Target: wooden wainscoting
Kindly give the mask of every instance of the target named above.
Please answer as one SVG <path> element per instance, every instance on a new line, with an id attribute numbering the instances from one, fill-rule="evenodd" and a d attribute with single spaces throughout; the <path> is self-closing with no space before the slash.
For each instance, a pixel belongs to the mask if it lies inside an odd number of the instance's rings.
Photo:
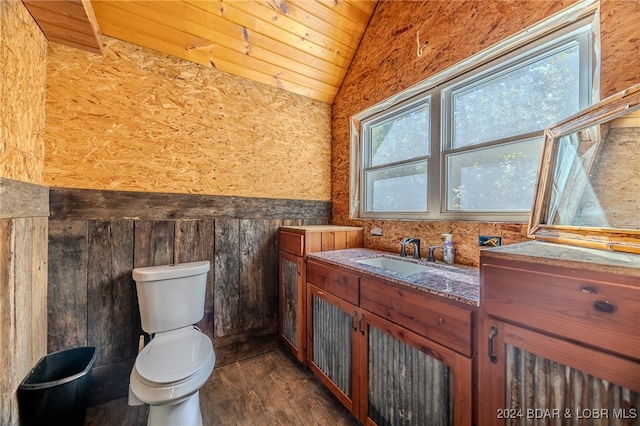
<path id="1" fill-rule="evenodd" d="M 23 379 L 42 356 L 46 355 L 47 343 L 47 245 L 48 188 L 41 186 L 0 177 L 0 424 L 5 425 L 17 424 L 19 420 L 17 407 L 16 390 Z"/>
<path id="2" fill-rule="evenodd" d="M 330 222 L 330 202 L 268 199 L 253 199 L 233 197 L 108 191 L 55 188 L 50 190 L 49 255 L 49 323 L 48 350 L 54 351 L 80 345 L 98 346 L 92 401 L 98 403 L 121 396 L 126 392 L 131 364 L 137 353 L 141 330 L 135 287 L 130 271 L 136 267 L 202 260 L 210 260 L 212 267 L 207 280 L 205 316 L 198 326 L 214 340 L 219 364 L 232 362 L 272 348 L 276 338 L 277 327 L 278 229 L 284 225 L 326 224 Z"/>

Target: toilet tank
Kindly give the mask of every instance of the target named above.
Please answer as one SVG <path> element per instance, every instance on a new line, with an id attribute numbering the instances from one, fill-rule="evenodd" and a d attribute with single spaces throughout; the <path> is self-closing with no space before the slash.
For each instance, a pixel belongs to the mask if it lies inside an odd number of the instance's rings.
<path id="1" fill-rule="evenodd" d="M 141 319 L 142 329 L 149 334 L 176 329 L 194 324 L 201 320 L 204 315 L 204 308 L 207 274 L 210 269 L 210 261 L 200 261 L 187 263 L 135 268 L 132 272 L 133 279 L 135 280 Z"/>

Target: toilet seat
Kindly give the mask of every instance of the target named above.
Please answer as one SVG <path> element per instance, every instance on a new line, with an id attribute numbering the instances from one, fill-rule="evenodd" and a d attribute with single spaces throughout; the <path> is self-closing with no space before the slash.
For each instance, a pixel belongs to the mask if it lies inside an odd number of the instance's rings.
<path id="1" fill-rule="evenodd" d="M 190 326 L 184 328 L 167 332 L 157 333 L 147 346 L 138 354 L 135 365 L 140 376 L 147 381 L 152 383 L 163 384 L 180 381 L 191 376 L 204 366 L 212 350 L 212 342 L 205 334 Z"/>
<path id="2" fill-rule="evenodd" d="M 210 338 L 192 326 L 166 332 L 157 333 L 148 345 L 139 353 L 130 377 L 130 387 L 136 397 L 144 403 L 152 405 L 159 405 L 169 403 L 175 403 L 197 392 L 206 382 L 211 374 L 215 363 L 215 355 Z"/>

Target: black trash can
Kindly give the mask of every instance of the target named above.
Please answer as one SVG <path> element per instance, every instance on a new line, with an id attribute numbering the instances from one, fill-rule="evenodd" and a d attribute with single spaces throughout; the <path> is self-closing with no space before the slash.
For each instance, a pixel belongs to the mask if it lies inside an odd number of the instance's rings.
<path id="1" fill-rule="evenodd" d="M 41 359 L 24 379 L 17 390 L 18 404 L 21 424 L 26 426 L 35 425 L 75 425 L 82 426 L 84 422 L 93 365 L 95 361 L 97 352 L 95 347 L 79 347 L 48 354 Z"/>

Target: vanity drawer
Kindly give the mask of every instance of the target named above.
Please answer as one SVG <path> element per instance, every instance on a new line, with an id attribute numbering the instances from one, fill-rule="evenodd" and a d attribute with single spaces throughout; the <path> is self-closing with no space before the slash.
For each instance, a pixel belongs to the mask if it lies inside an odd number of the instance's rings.
<path id="1" fill-rule="evenodd" d="M 472 356 L 472 310 L 435 296 L 411 288 L 367 278 L 361 278 L 360 306 L 369 311 L 445 346 L 467 356 Z"/>
<path id="2" fill-rule="evenodd" d="M 309 260 L 306 267 L 306 272 L 307 282 L 313 285 L 345 300 L 357 306 L 359 299 L 359 277 L 344 270 L 335 267 L 331 267 Z"/>
<path id="3" fill-rule="evenodd" d="M 282 231 L 282 229 L 279 233 L 279 249 L 293 254 L 301 257 L 304 253 L 304 235 L 298 233 Z"/>
<path id="4" fill-rule="evenodd" d="M 485 264 L 482 268 L 483 309 L 487 314 L 570 339 L 640 360 L 640 288 L 618 283 L 590 279 L 594 274 L 572 272 L 574 276 L 561 275 L 554 271 L 534 271 L 489 264 Z"/>

